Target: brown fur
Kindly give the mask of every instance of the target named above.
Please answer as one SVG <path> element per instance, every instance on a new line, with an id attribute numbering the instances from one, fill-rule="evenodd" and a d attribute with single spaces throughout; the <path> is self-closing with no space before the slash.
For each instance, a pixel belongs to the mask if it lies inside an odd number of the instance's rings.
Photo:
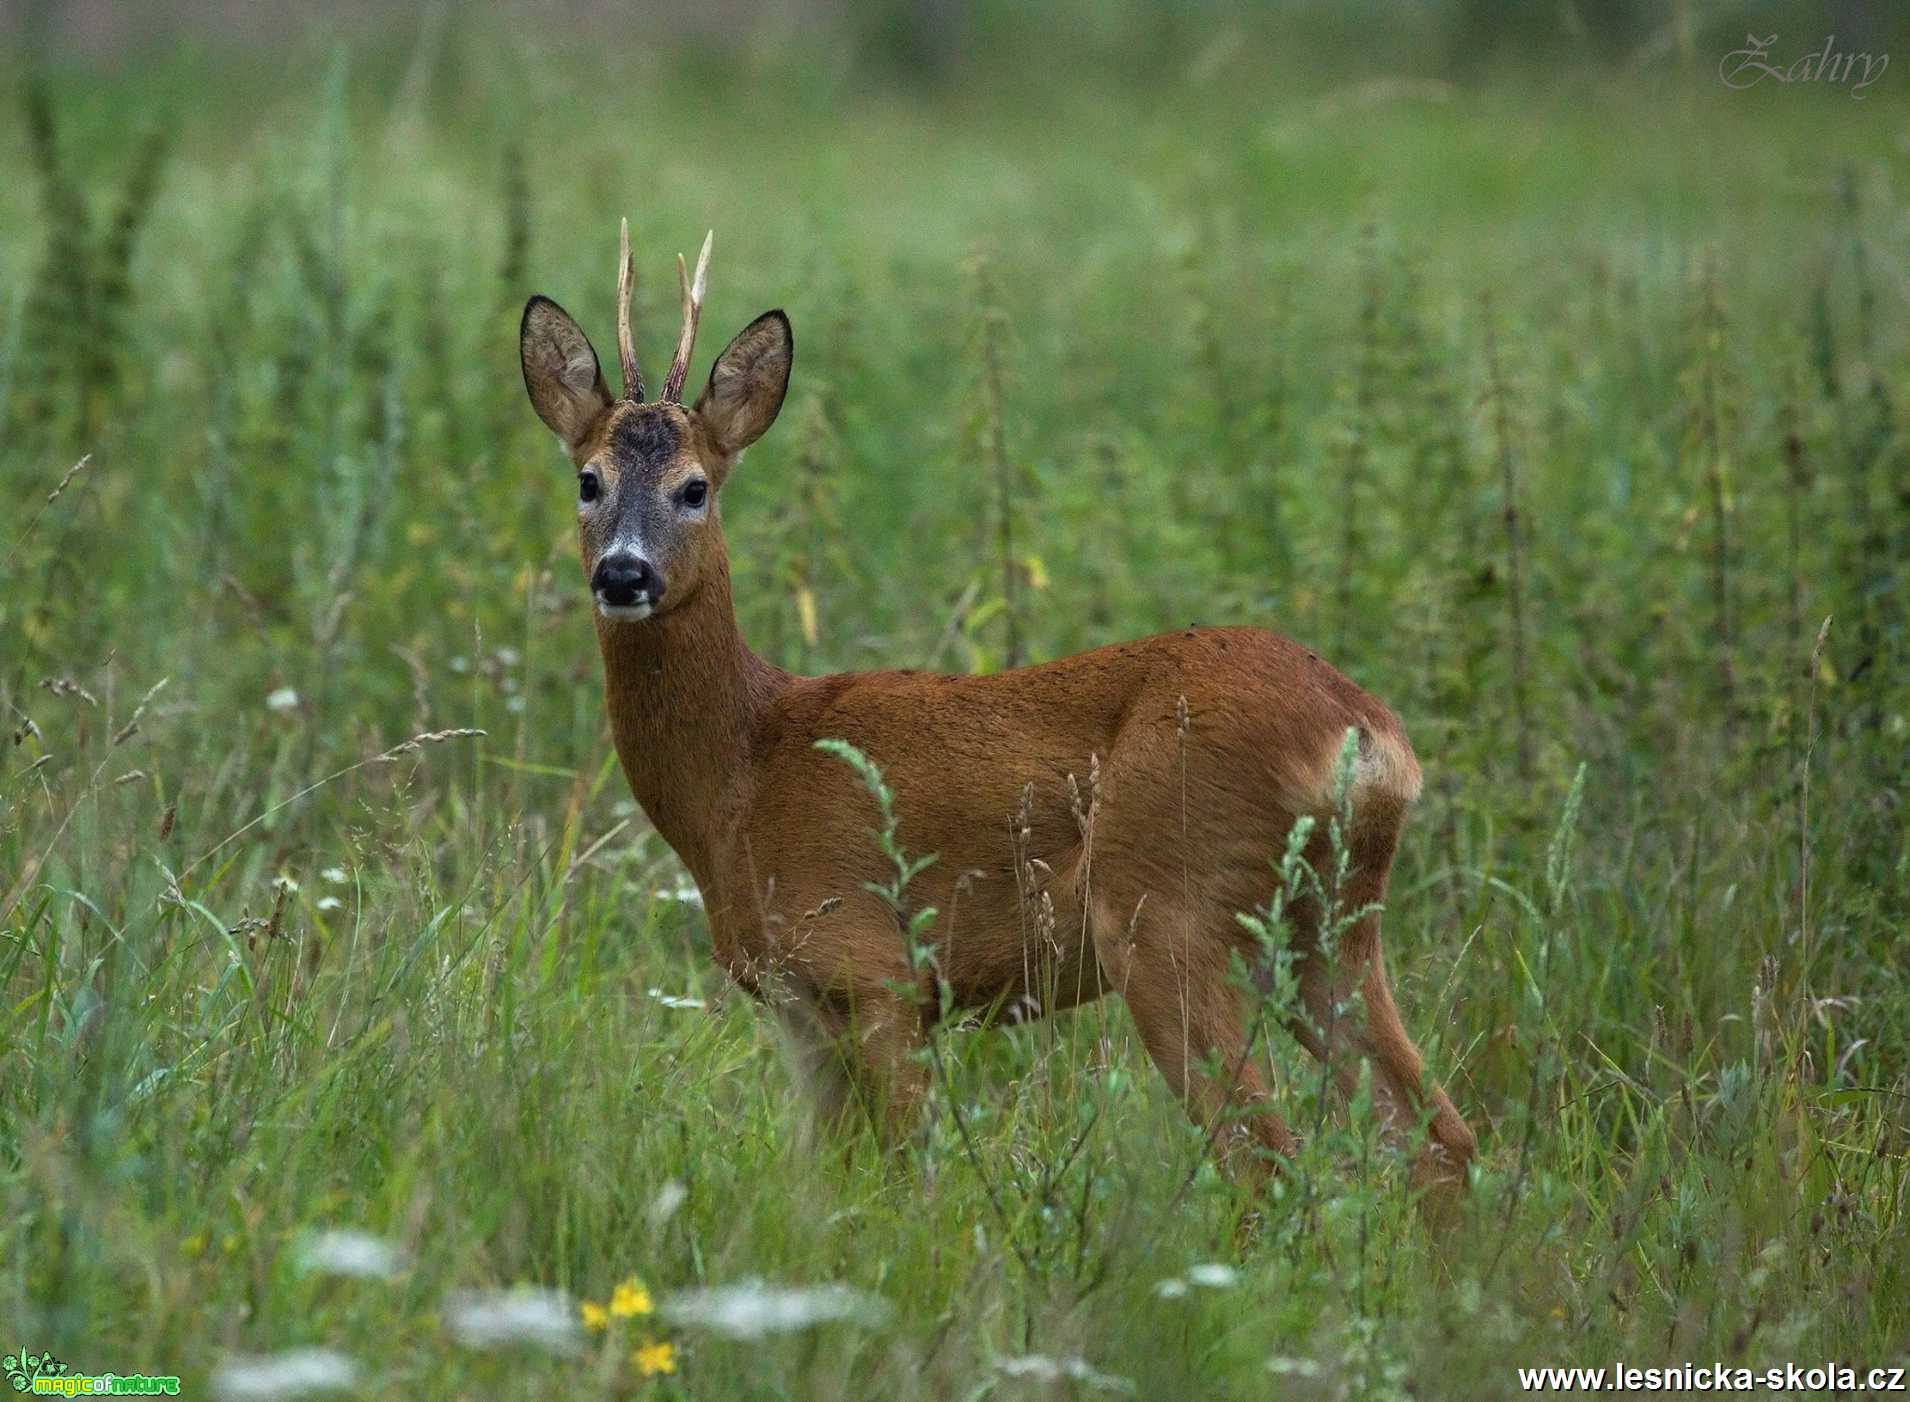
<path id="1" fill-rule="evenodd" d="M 657 545 L 669 583 L 655 615 L 637 622 L 597 618 L 612 733 L 633 794 L 702 890 L 718 959 L 739 983 L 773 1004 L 811 1046 L 816 1067 L 843 1066 L 832 1097 L 873 1099 L 889 1132 L 901 1133 L 924 1089 L 924 1070 L 909 1054 L 934 1020 L 937 1004 L 914 980 L 895 918 L 863 885 L 889 875 L 870 834 L 876 807 L 850 768 L 813 746 L 821 737 L 848 740 L 880 766 L 895 794 L 903 846 L 938 858 L 909 888 L 909 901 L 941 912 L 932 934 L 938 968 L 961 1008 L 1055 1011 L 1117 989 L 1155 1063 L 1201 1124 L 1216 1129 L 1229 1106 L 1251 1106 L 1250 1135 L 1276 1157 L 1296 1148 L 1245 1045 L 1246 1007 L 1229 974 L 1231 953 L 1255 954 L 1235 914 L 1265 905 L 1275 880 L 1272 866 L 1299 814 L 1330 815 L 1334 762 L 1349 728 L 1358 733 L 1346 909 L 1381 900 L 1399 832 L 1421 777 L 1400 723 L 1384 705 L 1294 642 L 1257 628 L 1187 629 L 986 677 L 884 671 L 812 678 L 792 675 L 754 656 L 738 632 L 721 523 L 713 502 L 705 518 L 671 527 Z M 1305 1014 L 1292 1029 L 1350 1091 L 1369 1062 L 1376 1106 L 1395 1132 L 1431 1113 L 1421 1181 L 1462 1182 L 1474 1138 L 1441 1088 L 1431 1084 L 1394 1005 L 1373 913 L 1346 931 L 1332 960 L 1320 950 L 1318 902 L 1302 902 L 1292 916 Z M 608 476 L 638 473 L 656 493 L 699 472 L 719 487 L 739 452 L 773 421 L 788 378 L 787 322 L 779 349 L 761 318 L 723 354 L 695 411 L 669 406 L 681 427 L 675 458 L 663 464 L 616 461 L 619 419 L 658 407 L 602 402 L 587 427 L 565 434 L 574 462 Z M 1069 781 L 1084 785 L 1098 760 L 1090 840 L 1085 840 Z M 567 357 L 527 344 L 523 360 L 541 413 L 534 367 Z M 1052 902 L 1051 934 L 1039 940 L 1030 904 Z M 1013 832 L 1025 791 L 1032 794 L 1025 849 Z M 1213 1053 L 1232 1078 L 1217 1083 L 1195 1069 Z M 1031 858 L 1038 893 L 1017 879 L 1018 857 Z M 595 565 L 589 522 L 581 528 L 586 576 Z M 1325 871 L 1324 824 L 1307 856 Z"/>

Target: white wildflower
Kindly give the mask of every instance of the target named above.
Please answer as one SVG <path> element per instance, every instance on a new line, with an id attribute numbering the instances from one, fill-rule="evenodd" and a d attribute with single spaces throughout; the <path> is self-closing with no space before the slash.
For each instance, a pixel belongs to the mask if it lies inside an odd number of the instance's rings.
<path id="1" fill-rule="evenodd" d="M 321 912 L 328 912 L 342 908 L 343 902 L 339 897 L 329 895 L 319 899 L 316 903 L 316 909 Z"/>
<path id="2" fill-rule="evenodd" d="M 1313 1379 L 1325 1378 L 1329 1372 L 1325 1365 L 1315 1360 L 1280 1356 L 1275 1356 L 1268 1359 L 1265 1366 L 1268 1371 L 1277 1375 Z"/>
<path id="3" fill-rule="evenodd" d="M 837 1284 L 806 1288 L 772 1286 L 754 1279 L 729 1286 L 683 1292 L 668 1299 L 662 1307 L 662 1317 L 675 1324 L 709 1329 L 736 1338 L 751 1339 L 774 1333 L 792 1332 L 829 1322 L 848 1321 L 866 1325 L 880 1324 L 891 1311 L 886 1300 Z"/>
<path id="4" fill-rule="evenodd" d="M 269 693 L 265 701 L 266 709 L 279 713 L 289 712 L 297 708 L 301 699 L 292 687 L 281 687 Z"/>
<path id="5" fill-rule="evenodd" d="M 373 1235 L 358 1230 L 338 1229 L 320 1232 L 308 1238 L 303 1244 L 298 1255 L 299 1268 L 304 1272 L 337 1275 L 360 1279 L 387 1279 L 396 1274 L 401 1265 L 401 1255 L 392 1245 Z"/>
<path id="6" fill-rule="evenodd" d="M 1186 1273 L 1186 1280 L 1193 1285 L 1216 1289 L 1230 1288 L 1238 1282 L 1238 1272 L 1230 1266 L 1219 1263 L 1205 1263 L 1190 1267 Z"/>
<path id="7" fill-rule="evenodd" d="M 214 1394 L 227 1402 L 271 1402 L 325 1392 L 350 1390 L 357 1382 L 358 1366 L 353 1359 L 327 1348 L 301 1348 L 264 1356 L 236 1356 L 227 1360 L 211 1379 Z"/>
<path id="8" fill-rule="evenodd" d="M 1054 1382 L 1065 1378 L 1092 1390 L 1130 1394 L 1135 1391 L 1135 1384 L 1129 1379 L 1097 1370 L 1079 1356 L 1057 1359 L 1042 1355 L 1026 1355 L 996 1360 L 996 1367 L 1004 1376 Z"/>
<path id="9" fill-rule="evenodd" d="M 446 1324 L 459 1343 L 473 1349 L 492 1349 L 524 1344 L 563 1354 L 575 1350 L 580 1335 L 576 1308 L 567 1293 L 545 1289 L 521 1289 L 509 1291 L 467 1292 L 452 1296 L 445 1312 Z"/>
<path id="10" fill-rule="evenodd" d="M 706 1006 L 704 1000 L 694 997 L 666 994 L 658 987 L 648 988 L 648 995 L 667 1008 L 678 1009 L 700 1009 Z"/>
<path id="11" fill-rule="evenodd" d="M 349 879 L 347 872 L 342 867 L 333 866 L 323 869 L 320 874 L 321 879 L 330 884 L 339 885 L 345 884 Z"/>
<path id="12" fill-rule="evenodd" d="M 660 1228 L 672 1218 L 688 1198 L 688 1190 L 680 1181 L 672 1179 L 664 1184 L 656 1194 L 649 1208 L 649 1219 L 653 1229 Z"/>
<path id="13" fill-rule="evenodd" d="M 1157 1297 L 1164 1299 L 1176 1299 L 1184 1297 L 1188 1292 L 1188 1283 L 1179 1277 L 1171 1277 L 1162 1280 L 1156 1285 L 1154 1292 Z"/>

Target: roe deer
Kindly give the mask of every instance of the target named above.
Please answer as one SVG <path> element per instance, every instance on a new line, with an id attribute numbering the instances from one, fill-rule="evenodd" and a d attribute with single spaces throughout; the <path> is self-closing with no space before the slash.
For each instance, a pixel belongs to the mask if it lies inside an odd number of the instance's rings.
<path id="1" fill-rule="evenodd" d="M 943 1007 L 913 971 L 895 913 L 863 884 L 886 876 L 886 861 L 870 837 L 871 801 L 852 769 L 814 746 L 824 737 L 849 741 L 884 770 L 909 852 L 938 855 L 908 893 L 945 914 L 929 935 L 936 971 L 961 1009 L 1055 1011 L 1117 989 L 1157 1067 L 1211 1136 L 1231 1109 L 1264 1154 L 1240 1154 L 1255 1177 L 1296 1151 L 1247 1046 L 1246 1002 L 1229 971 L 1236 950 L 1252 963 L 1259 949 L 1235 915 L 1266 905 L 1290 829 L 1303 813 L 1321 818 L 1304 852 L 1316 872 L 1328 871 L 1335 766 L 1350 728 L 1357 737 L 1339 908 L 1361 914 L 1327 950 L 1317 894 L 1287 909 L 1301 999 L 1291 1030 L 1350 1093 L 1369 1062 L 1376 1110 L 1395 1137 L 1426 1116 L 1431 1132 L 1413 1176 L 1445 1197 L 1463 1182 L 1475 1139 L 1443 1090 L 1423 1079 L 1422 1059 L 1397 1014 L 1381 951 L 1378 909 L 1401 827 L 1422 780 L 1412 748 L 1391 710 L 1300 645 L 1259 628 L 1192 628 L 983 677 L 889 671 L 797 677 L 755 656 L 738 631 L 717 496 L 739 458 L 777 419 L 790 377 L 794 339 L 783 311 L 763 313 L 723 349 L 693 407 L 681 402 L 705 287 L 709 239 L 691 276 L 678 258 L 684 324 L 660 396 L 647 400 L 629 329 L 631 259 L 626 221 L 620 246 L 618 339 L 625 394 L 612 398 L 587 335 L 554 301 L 533 296 L 523 314 L 519 351 L 530 400 L 578 469 L 581 560 L 592 592 L 614 742 L 635 799 L 698 883 L 718 957 L 731 977 L 789 1021 L 835 1112 L 858 1096 L 874 1103 L 879 1131 L 900 1137 L 925 1088 L 927 1071 L 913 1055 Z M 1099 765 L 1090 827 L 1078 823 L 1069 779 Z M 1021 875 L 1033 871 L 1054 913 L 1031 936 Z"/>

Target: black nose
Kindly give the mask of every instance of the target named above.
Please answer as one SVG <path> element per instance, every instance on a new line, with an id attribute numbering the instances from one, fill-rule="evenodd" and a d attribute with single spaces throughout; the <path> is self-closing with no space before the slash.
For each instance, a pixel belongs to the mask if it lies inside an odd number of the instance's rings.
<path id="1" fill-rule="evenodd" d="M 602 602 L 612 607 L 628 607 L 643 603 L 654 603 L 662 597 L 664 587 L 662 578 L 647 561 L 633 555 L 608 556 L 597 565 L 592 581 L 593 590 Z"/>

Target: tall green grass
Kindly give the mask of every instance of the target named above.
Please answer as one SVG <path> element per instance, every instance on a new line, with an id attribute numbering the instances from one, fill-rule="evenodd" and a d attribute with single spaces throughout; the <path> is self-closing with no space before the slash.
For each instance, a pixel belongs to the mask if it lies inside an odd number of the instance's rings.
<path id="1" fill-rule="evenodd" d="M 1902 1360 L 1907 1344 L 1907 769 L 1904 235 L 1895 95 L 1717 87 L 1707 66 L 1523 73 L 1465 89 L 1342 87 L 1247 22 L 1227 42 L 1164 22 L 1148 58 L 1116 35 L 1073 75 L 975 68 L 918 97 L 800 48 L 577 48 L 479 27 L 253 68 L 191 54 L 119 72 L 48 66 L 1 83 L 1 198 L 0 457 L 0 1308 L 13 1348 L 50 1349 L 76 1371 L 175 1372 L 198 1394 L 229 1358 L 320 1346 L 357 1359 L 359 1395 L 1025 1396 L 1511 1393 L 1517 1364 Z M 1281 1036 L 1264 1047 L 1306 1150 L 1252 1230 L 1114 1005 L 988 1035 L 948 1033 L 922 1141 L 892 1161 L 864 1142 L 809 1147 L 796 1081 L 767 1022 L 721 987 L 684 874 L 628 800 L 605 733 L 563 465 L 522 399 L 513 343 L 524 296 L 557 296 L 608 351 L 617 216 L 639 249 L 638 334 L 654 358 L 675 329 L 667 257 L 715 225 L 709 336 L 783 304 L 799 342 L 791 409 L 724 494 L 745 634 L 807 670 L 1035 659 L 1193 621 L 1263 623 L 1313 644 L 1403 713 L 1430 779 L 1388 901 L 1389 956 L 1409 1023 L 1483 1138 L 1476 1187 L 1451 1238 L 1428 1237 L 1396 1163 Z M 853 1317 L 748 1342 L 682 1317 L 632 1316 L 564 1351 L 468 1347 L 459 1294 L 535 1286 L 598 1302 L 634 1274 L 659 1303 L 751 1279 L 861 1291 Z M 331 1228 L 369 1231 L 399 1253 L 388 1278 L 341 1279 L 307 1248 Z M 673 1341 L 677 1372 L 646 1380 L 629 1357 L 641 1341 Z"/>

